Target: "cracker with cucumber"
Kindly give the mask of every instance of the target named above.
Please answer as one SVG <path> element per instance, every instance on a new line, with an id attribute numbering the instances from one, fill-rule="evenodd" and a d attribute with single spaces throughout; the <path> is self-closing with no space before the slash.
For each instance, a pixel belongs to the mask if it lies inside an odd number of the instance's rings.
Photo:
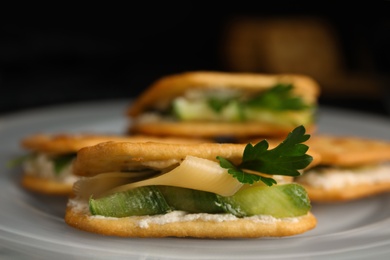
<path id="1" fill-rule="evenodd" d="M 153 83 L 132 103 L 127 112 L 130 119 L 129 132 L 152 135 L 218 138 L 222 137 L 235 138 L 262 137 L 283 137 L 296 127 L 303 124 L 310 133 L 315 132 L 316 126 L 315 116 L 320 87 L 312 78 L 303 75 L 287 74 L 232 73 L 212 71 L 191 71 L 178 74 L 165 76 Z"/>
<path id="2" fill-rule="evenodd" d="M 292 236 L 303 233 L 315 228 L 317 221 L 311 210 L 311 203 L 304 188 L 298 184 L 287 181 L 284 177 L 298 176 L 313 163 L 313 157 L 308 153 L 308 146 L 303 143 L 310 137 L 303 126 L 298 126 L 289 133 L 284 140 L 275 147 L 271 148 L 265 139 L 255 144 L 210 143 L 190 144 L 108 142 L 80 149 L 74 164 L 74 173 L 82 177 L 74 184 L 73 192 L 68 201 L 64 222 L 73 227 L 85 231 L 103 235 L 125 237 L 177 237 L 216 238 L 247 238 Z"/>
<path id="3" fill-rule="evenodd" d="M 88 146 L 95 145 L 101 142 L 105 142 L 110 140 L 115 141 L 142 142 L 150 141 L 169 142 L 177 143 L 178 142 L 191 143 L 204 142 L 200 140 L 181 138 L 163 138 L 144 136 L 139 135 L 135 136 L 127 136 L 103 134 L 94 134 L 90 133 L 76 134 L 77 133 L 67 134 L 63 133 L 49 134 L 40 133 L 27 136 L 21 140 L 21 145 L 28 153 L 24 156 L 18 158 L 17 163 L 22 165 L 23 171 L 23 175 L 21 181 L 22 186 L 28 190 L 47 195 L 68 195 L 71 193 L 73 184 L 78 178 L 72 171 L 72 162 L 76 156 L 76 152 L 83 147 Z"/>
<path id="4" fill-rule="evenodd" d="M 359 199 L 390 191 L 390 142 L 386 140 L 367 138 L 356 136 L 338 136 L 326 134 L 318 134 L 312 136 L 307 143 L 312 150 L 320 154 L 321 160 L 319 164 L 295 179 L 295 181 L 303 185 L 306 189 L 310 197 L 313 202 L 338 202 Z"/>

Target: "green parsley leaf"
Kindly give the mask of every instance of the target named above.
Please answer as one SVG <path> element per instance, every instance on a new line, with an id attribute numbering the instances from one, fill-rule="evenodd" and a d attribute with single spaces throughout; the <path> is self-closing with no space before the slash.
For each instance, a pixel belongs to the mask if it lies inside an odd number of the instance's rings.
<path id="1" fill-rule="evenodd" d="M 25 154 L 27 155 L 22 155 L 11 160 L 7 162 L 7 167 L 9 168 L 13 168 L 21 165 L 27 160 L 34 156 L 35 155 L 29 154 Z"/>
<path id="2" fill-rule="evenodd" d="M 296 97 L 292 91 L 294 85 L 290 84 L 278 84 L 273 87 L 263 92 L 251 99 L 246 102 L 246 106 L 257 108 L 263 108 L 275 110 L 300 110 L 305 109 L 309 107 L 304 101 L 301 97 Z"/>
<path id="3" fill-rule="evenodd" d="M 214 97 L 209 97 L 211 98 L 208 98 L 207 102 L 210 108 L 212 108 L 215 112 L 219 113 L 223 108 L 227 106 L 227 104 L 231 101 L 227 99 L 222 99 Z"/>
<path id="4" fill-rule="evenodd" d="M 73 154 L 60 155 L 62 156 L 55 157 L 53 158 L 54 170 L 56 174 L 58 174 L 67 166 L 68 166 L 75 157 L 76 155 L 72 153 Z"/>
<path id="5" fill-rule="evenodd" d="M 299 176 L 300 174 L 298 170 L 307 167 L 312 162 L 313 158 L 307 154 L 308 146 L 302 143 L 306 141 L 310 138 L 310 135 L 305 134 L 305 129 L 302 125 L 297 127 L 291 132 L 288 135 L 284 141 L 274 148 L 268 151 L 269 145 L 267 141 L 263 140 L 253 146 L 251 143 L 247 144 L 244 150 L 242 161 L 239 165 L 235 165 L 228 160 L 219 156 L 217 158 L 220 162 L 220 166 L 223 168 L 228 169 L 228 173 L 230 174 L 242 183 L 252 184 L 258 181 L 263 181 L 266 185 L 271 186 L 277 182 L 274 179 L 260 176 L 244 170 L 248 170 L 273 175 L 295 176 Z"/>

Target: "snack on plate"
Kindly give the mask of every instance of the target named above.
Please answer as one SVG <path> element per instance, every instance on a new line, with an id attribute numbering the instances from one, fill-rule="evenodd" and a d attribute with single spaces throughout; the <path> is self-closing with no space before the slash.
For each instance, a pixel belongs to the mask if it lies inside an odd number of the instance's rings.
<path id="1" fill-rule="evenodd" d="M 199 140 L 192 139 L 190 140 L 182 138 L 163 138 L 140 136 L 127 136 L 88 134 L 64 134 L 36 134 L 28 136 L 21 141 L 21 146 L 30 152 L 27 156 L 23 158 L 22 163 L 23 169 L 22 186 L 27 189 L 36 192 L 49 195 L 66 195 L 71 194 L 73 183 L 79 178 L 72 173 L 72 162 L 76 156 L 76 152 L 82 147 L 94 145 L 111 140 L 115 141 L 142 142 L 150 141 L 173 142 L 188 142 L 195 143 Z"/>
<path id="2" fill-rule="evenodd" d="M 303 185 L 306 189 L 312 202 L 332 202 L 352 200 L 370 196 L 381 193 L 390 191 L 390 141 L 371 139 L 354 136 L 335 136 L 322 134 L 320 135 L 313 135 L 307 143 L 313 151 L 320 154 L 321 158 L 320 165 L 314 167 L 295 179 L 295 181 Z"/>
<path id="3" fill-rule="evenodd" d="M 128 115 L 131 120 L 129 128 L 130 133 L 164 136 L 180 136 L 216 138 L 225 137 L 237 138 L 278 136 L 283 138 L 294 128 L 303 124 L 309 133 L 314 132 L 316 127 L 315 116 L 320 88 L 313 79 L 303 75 L 279 74 L 229 73 L 209 71 L 195 71 L 166 76 L 155 82 L 134 101 L 127 111 Z"/>
<path id="4" fill-rule="evenodd" d="M 298 184 L 287 181 L 283 177 L 296 176 L 309 166 L 313 158 L 307 152 L 308 148 L 304 143 L 309 137 L 302 125 L 292 131 L 283 142 L 273 149 L 269 149 L 268 142 L 264 140 L 255 145 L 249 144 L 214 143 L 186 144 L 107 142 L 80 149 L 74 164 L 74 173 L 82 177 L 74 184 L 73 193 L 68 200 L 65 218 L 67 224 L 78 229 L 104 235 L 127 237 L 174 237 L 229 238 L 279 237 L 297 235 L 312 229 L 316 226 L 316 218 L 311 212 L 311 203 L 304 188 Z"/>

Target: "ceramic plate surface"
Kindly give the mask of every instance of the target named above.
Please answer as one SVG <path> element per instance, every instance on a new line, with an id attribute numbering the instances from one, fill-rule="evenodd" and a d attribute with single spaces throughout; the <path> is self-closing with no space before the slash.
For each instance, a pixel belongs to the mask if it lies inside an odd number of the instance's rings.
<path id="1" fill-rule="evenodd" d="M 238 239 L 202 239 L 180 238 L 141 239 L 108 237 L 80 231 L 66 225 L 63 219 L 65 209 L 66 199 L 41 196 L 24 191 L 19 185 L 20 169 L 7 167 L 7 163 L 25 152 L 19 146 L 20 139 L 27 135 L 38 132 L 52 133 L 63 132 L 73 132 L 124 133 L 128 123 L 124 113 L 129 104 L 126 100 L 115 100 L 106 102 L 74 104 L 16 113 L 0 117 L 0 159 L 1 163 L 0 186 L 0 259 L 182 259 L 343 259 L 390 259 L 390 193 L 361 200 L 338 204 L 313 204 L 313 212 L 319 221 L 316 228 L 298 236 L 282 238 Z M 348 111 L 344 111 L 327 107 L 321 107 L 318 114 L 319 132 L 339 135 L 350 134 L 385 139 L 390 140 L 390 119 Z"/>

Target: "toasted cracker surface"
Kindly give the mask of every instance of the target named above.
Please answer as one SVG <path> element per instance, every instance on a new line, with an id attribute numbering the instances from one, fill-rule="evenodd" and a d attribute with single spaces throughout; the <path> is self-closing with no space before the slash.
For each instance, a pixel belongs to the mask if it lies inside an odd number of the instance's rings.
<path id="1" fill-rule="evenodd" d="M 179 137 L 161 137 L 141 135 L 124 136 L 118 135 L 104 135 L 87 133 L 83 134 L 71 134 L 62 133 L 53 135 L 45 134 L 35 134 L 24 138 L 21 142 L 22 147 L 29 150 L 51 154 L 64 154 L 76 152 L 83 147 L 89 146 L 108 141 L 137 142 L 146 142 L 148 141 L 174 143 L 195 143 L 204 142 L 204 140 L 183 138 Z"/>
<path id="2" fill-rule="evenodd" d="M 137 142 L 146 142 L 150 141 L 171 143 L 175 144 L 180 143 L 195 143 L 204 142 L 204 140 L 169 137 L 170 138 L 137 135 L 131 136 L 109 135 L 87 134 L 56 134 L 52 135 L 46 134 L 36 134 L 27 137 L 22 140 L 21 143 L 24 148 L 32 151 L 54 155 L 58 155 L 70 153 L 75 153 L 83 147 L 95 145 L 102 142 L 106 142 L 110 140 L 116 141 Z M 59 195 L 64 195 L 69 194 L 72 190 L 72 183 L 66 183 L 58 179 L 40 177 L 38 172 L 37 174 L 31 173 L 28 175 L 25 173 L 22 178 L 22 186 L 27 189 L 44 194 Z"/>
<path id="3" fill-rule="evenodd" d="M 217 162 L 217 156 L 224 157 L 237 164 L 241 162 L 244 149 L 247 143 L 211 143 L 205 142 L 201 143 L 185 144 L 162 143 L 150 142 L 139 143 L 131 142 L 117 142 L 111 141 L 98 144 L 94 146 L 84 147 L 78 151 L 76 160 L 73 165 L 73 170 L 74 174 L 82 176 L 93 176 L 100 173 L 125 170 L 134 165 L 144 165 L 149 162 L 160 162 L 172 160 L 178 162 L 182 161 L 185 157 L 189 155 L 211 160 Z M 319 164 L 321 158 L 318 153 L 314 152 L 307 153 L 313 156 L 313 164 Z M 270 142 L 270 149 L 280 143 Z"/>
<path id="4" fill-rule="evenodd" d="M 123 170 L 134 164 L 139 164 L 146 163 L 151 161 L 156 162 L 160 161 L 175 160 L 179 162 L 189 155 L 195 156 L 210 160 L 217 161 L 216 157 L 221 156 L 229 159 L 235 162 L 241 161 L 242 155 L 245 148 L 245 144 L 211 143 L 189 144 L 180 144 L 148 142 L 143 143 L 123 142 L 105 142 L 97 145 L 83 148 L 78 151 L 73 170 L 76 175 L 87 176 L 92 176 L 100 173 Z"/>
<path id="5" fill-rule="evenodd" d="M 71 194 L 73 185 L 72 183 L 68 183 L 60 182 L 59 181 L 46 178 L 43 178 L 27 174 L 22 175 L 21 183 L 22 187 L 23 187 L 28 190 L 42 194 L 51 195 L 55 195 L 66 196 L 70 194 Z"/>
<path id="6" fill-rule="evenodd" d="M 278 137 L 286 135 L 293 130 L 294 127 L 285 125 L 280 125 L 256 122 L 229 123 L 227 122 L 177 122 L 159 121 L 157 122 L 145 122 L 138 124 L 132 124 L 129 129 L 129 133 L 157 136 L 180 136 L 184 138 L 219 138 L 223 137 L 240 138 L 249 138 L 254 136 L 269 137 Z M 305 127 L 308 133 L 316 132 L 316 124 L 305 125 Z"/>
<path id="7" fill-rule="evenodd" d="M 270 237 L 279 237 L 290 236 L 300 234 L 313 229 L 317 223 L 315 216 L 310 212 L 306 215 L 295 219 L 295 221 L 289 220 L 281 220 L 273 222 L 263 221 L 258 221 L 247 218 L 233 220 L 217 221 L 199 219 L 188 221 L 178 221 L 164 224 L 160 223 L 149 223 L 147 228 L 139 224 L 145 218 L 141 216 L 118 218 L 108 218 L 92 216 L 79 211 L 68 205 L 65 216 L 65 222 L 69 225 L 78 229 L 94 233 L 111 236 L 128 237 L 153 237 L 157 238 L 166 237 L 185 237 L 208 238 L 247 238 Z"/>
<path id="8" fill-rule="evenodd" d="M 336 136 L 321 134 L 313 135 L 307 142 L 307 145 L 316 152 L 318 152 L 321 156 L 321 164 L 343 166 L 355 166 L 381 162 L 390 161 L 390 141 L 365 138 L 356 136 Z"/>
<path id="9" fill-rule="evenodd" d="M 285 83 L 294 84 L 294 91 L 309 103 L 316 103 L 320 92 L 320 88 L 316 82 L 311 78 L 303 75 L 293 74 L 267 74 L 245 73 L 232 73 L 213 71 L 192 71 L 173 75 L 168 75 L 156 81 L 145 91 L 141 94 L 129 108 L 127 112 L 129 116 L 136 116 L 140 114 L 146 109 L 157 102 L 168 102 L 175 97 L 180 95 L 190 88 L 233 88 L 255 90 L 265 90 L 279 83 Z"/>
<path id="10" fill-rule="evenodd" d="M 354 136 L 337 136 L 321 134 L 317 134 L 312 136 L 306 143 L 314 152 L 319 153 L 321 157 L 320 164 L 329 166 L 348 167 L 362 166 L 390 161 L 390 142 L 383 140 L 373 139 Z M 319 187 L 313 187 L 297 178 L 296 181 L 305 187 L 312 202 L 335 202 L 353 200 L 371 196 L 390 191 L 390 182 L 384 180 L 380 182 L 368 183 L 352 185 L 346 185 L 341 188 L 337 188 L 327 189 Z"/>

